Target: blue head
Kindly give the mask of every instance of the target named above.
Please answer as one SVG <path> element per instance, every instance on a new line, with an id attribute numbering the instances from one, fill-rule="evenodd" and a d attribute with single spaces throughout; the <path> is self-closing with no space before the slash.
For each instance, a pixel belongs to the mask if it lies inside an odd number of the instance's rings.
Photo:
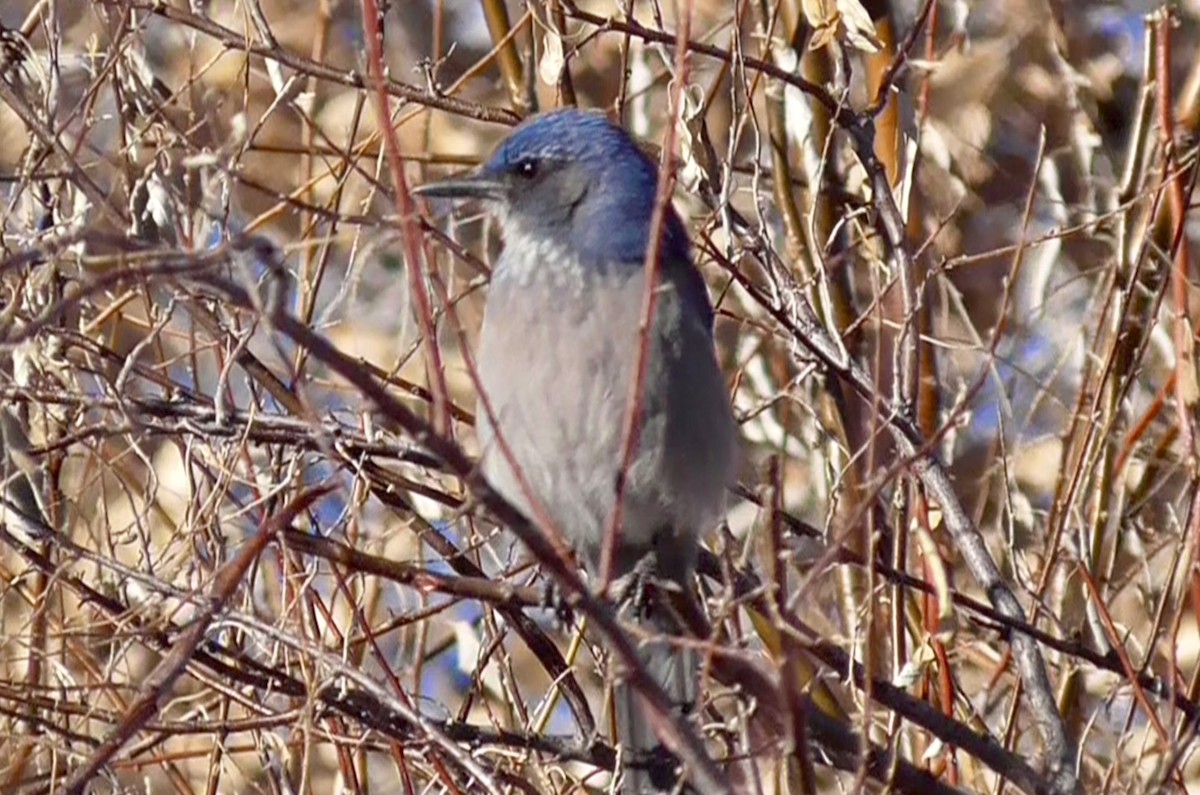
<path id="1" fill-rule="evenodd" d="M 567 247 L 582 263 L 603 262 L 642 263 L 647 249 L 658 178 L 657 164 L 641 151 L 625 131 L 598 113 L 566 109 L 535 116 L 521 125 L 500 144 L 486 163 L 472 175 L 421 187 L 424 195 L 457 198 L 478 198 L 492 204 L 505 229 L 528 239 L 543 240 Z M 659 248 L 660 256 L 669 259 L 685 259 L 690 255 L 686 228 L 668 205 Z"/>

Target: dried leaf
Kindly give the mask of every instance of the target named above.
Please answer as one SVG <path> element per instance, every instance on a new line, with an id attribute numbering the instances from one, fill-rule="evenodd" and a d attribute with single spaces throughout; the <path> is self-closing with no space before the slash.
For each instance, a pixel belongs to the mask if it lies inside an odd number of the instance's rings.
<path id="1" fill-rule="evenodd" d="M 543 41 L 543 51 L 538 68 L 539 76 L 544 83 L 555 87 L 560 79 L 565 63 L 564 49 L 561 37 L 556 31 L 547 29 Z"/>
<path id="2" fill-rule="evenodd" d="M 696 97 L 690 92 L 684 92 L 683 98 L 684 104 L 682 123 L 679 128 L 679 143 L 682 162 L 677 174 L 681 187 L 690 192 L 698 191 L 706 171 L 700 161 L 703 156 L 703 147 L 700 140 L 701 130 L 704 121 L 703 114 L 704 106 L 703 97 Z"/>
<path id="3" fill-rule="evenodd" d="M 946 747 L 945 743 L 939 738 L 935 737 L 922 756 L 922 761 L 928 763 L 937 759 L 945 753 Z"/>
<path id="4" fill-rule="evenodd" d="M 874 25 L 870 15 L 858 0 L 837 0 L 837 7 L 840 13 L 840 20 L 844 30 L 844 40 L 851 46 L 862 51 L 873 53 L 882 50 L 882 42 L 877 36 Z"/>
<path id="5" fill-rule="evenodd" d="M 858 0 L 803 0 L 803 10 L 806 19 L 815 32 L 810 42 L 810 49 L 820 49 L 836 38 L 851 47 L 866 52 L 878 52 L 882 47 L 869 14 Z"/>
<path id="6" fill-rule="evenodd" d="M 836 26 L 838 13 L 836 0 L 803 0 L 802 5 L 804 15 L 810 26 L 819 29 Z"/>

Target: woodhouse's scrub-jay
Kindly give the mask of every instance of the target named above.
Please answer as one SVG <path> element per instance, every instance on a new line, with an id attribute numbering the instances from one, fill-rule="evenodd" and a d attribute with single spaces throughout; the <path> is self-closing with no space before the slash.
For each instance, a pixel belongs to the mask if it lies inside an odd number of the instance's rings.
<path id="1" fill-rule="evenodd" d="M 493 424 L 482 401 L 476 414 L 485 476 L 503 496 L 534 518 L 529 493 L 576 552 L 593 580 L 600 570 L 604 538 L 612 520 L 623 462 L 623 437 L 639 351 L 648 250 L 659 168 L 622 129 L 595 113 L 569 109 L 536 116 L 516 129 L 477 172 L 421 187 L 424 196 L 482 199 L 500 222 L 505 245 L 493 271 L 477 358 L 480 386 L 494 415 Z M 648 356 L 640 405 L 640 434 L 622 489 L 621 525 L 611 571 L 617 584 L 642 577 L 691 593 L 699 534 L 715 526 L 723 513 L 725 490 L 734 481 L 736 430 L 728 392 L 713 350 L 713 311 L 704 282 L 693 264 L 686 228 L 669 206 L 660 226 L 657 303 L 648 334 Z M 660 639 L 681 630 L 675 615 L 659 605 L 637 616 L 650 637 L 639 645 L 639 658 L 674 703 L 686 710 L 697 700 L 697 655 Z M 628 756 L 652 750 L 659 744 L 630 689 L 618 681 L 613 691 L 619 739 Z M 676 782 L 658 766 L 626 764 L 623 771 L 624 793 L 669 791 Z M 512 452 L 511 462 L 495 441 L 498 433 Z"/>

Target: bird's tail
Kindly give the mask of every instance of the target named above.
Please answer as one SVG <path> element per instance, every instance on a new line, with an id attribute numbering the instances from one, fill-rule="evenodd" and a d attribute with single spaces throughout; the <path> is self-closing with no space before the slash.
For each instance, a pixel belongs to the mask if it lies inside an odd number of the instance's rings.
<path id="1" fill-rule="evenodd" d="M 661 751 L 661 744 L 651 726 L 639 697 L 632 686 L 619 679 L 614 685 L 614 709 L 618 739 L 622 749 L 622 785 L 620 791 L 626 795 L 641 795 L 645 793 L 665 793 L 677 790 L 678 774 L 671 756 Z M 641 622 L 651 636 L 638 646 L 638 660 L 650 676 L 663 689 L 678 714 L 686 714 L 697 704 L 699 668 L 699 659 L 696 649 L 673 646 L 665 636 L 679 634 L 679 626 L 674 617 L 656 609 L 653 615 L 645 617 Z"/>

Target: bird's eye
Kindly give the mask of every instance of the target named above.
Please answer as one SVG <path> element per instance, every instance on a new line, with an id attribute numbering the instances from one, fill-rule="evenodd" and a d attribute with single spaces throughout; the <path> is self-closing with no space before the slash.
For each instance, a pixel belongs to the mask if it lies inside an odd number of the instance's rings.
<path id="1" fill-rule="evenodd" d="M 517 164 L 515 171 L 518 176 L 526 179 L 530 179 L 536 176 L 538 172 L 538 162 L 533 159 L 526 159 Z"/>

